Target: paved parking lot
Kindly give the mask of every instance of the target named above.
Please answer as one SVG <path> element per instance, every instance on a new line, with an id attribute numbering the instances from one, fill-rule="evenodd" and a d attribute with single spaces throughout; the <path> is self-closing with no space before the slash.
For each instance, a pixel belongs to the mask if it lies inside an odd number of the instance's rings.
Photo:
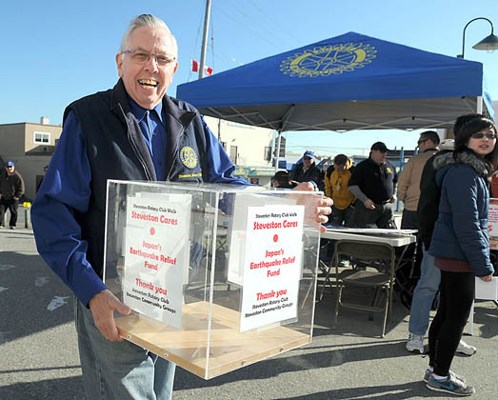
<path id="1" fill-rule="evenodd" d="M 407 333 L 407 311 L 397 300 L 385 339 L 378 339 L 381 321 L 377 318 L 371 322 L 364 313 L 341 312 L 338 327 L 333 330 L 332 322 L 335 300 L 333 294 L 328 294 L 316 307 L 314 338 L 311 344 L 208 381 L 203 380 L 181 369 L 177 371 L 174 399 L 291 399 L 310 400 L 333 399 L 397 399 L 450 398 L 427 390 L 421 380 L 427 361 L 424 357 L 407 353 L 403 347 Z M 25 229 L 22 220 L 18 230 L 0 229 L 0 400 L 83 400 L 80 365 L 76 345 L 72 316 L 73 299 L 68 291 L 51 272 L 37 254 L 31 230 Z M 498 387 L 496 376 L 498 364 L 498 312 L 493 302 L 478 302 L 476 306 L 474 336 L 465 339 L 479 348 L 477 354 L 471 357 L 456 357 L 452 368 L 465 376 L 476 387 L 477 393 L 471 398 L 487 400 L 495 398 Z"/>

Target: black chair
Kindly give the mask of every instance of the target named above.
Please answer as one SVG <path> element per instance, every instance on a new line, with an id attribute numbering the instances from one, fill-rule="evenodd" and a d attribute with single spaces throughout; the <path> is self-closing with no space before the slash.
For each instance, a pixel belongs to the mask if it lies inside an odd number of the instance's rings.
<path id="1" fill-rule="evenodd" d="M 336 325 L 340 307 L 366 311 L 373 313 L 384 313 L 383 320 L 382 337 L 385 336 L 388 316 L 391 310 L 395 279 L 395 269 L 396 261 L 394 248 L 386 244 L 353 240 L 338 240 L 335 245 L 334 257 L 335 275 L 338 291 L 334 322 Z M 348 257 L 351 261 L 347 267 L 340 261 Z M 349 300 L 343 300 L 346 292 Z M 365 294 L 372 294 L 366 297 Z"/>

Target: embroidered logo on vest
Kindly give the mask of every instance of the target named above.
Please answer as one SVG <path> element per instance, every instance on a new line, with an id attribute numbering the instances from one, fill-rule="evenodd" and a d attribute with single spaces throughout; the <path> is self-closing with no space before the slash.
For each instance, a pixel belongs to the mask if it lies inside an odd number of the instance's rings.
<path id="1" fill-rule="evenodd" d="M 180 159 L 184 166 L 190 169 L 192 169 L 196 167 L 198 162 L 198 158 L 196 153 L 193 148 L 192 148 L 188 146 L 184 146 L 180 151 Z"/>

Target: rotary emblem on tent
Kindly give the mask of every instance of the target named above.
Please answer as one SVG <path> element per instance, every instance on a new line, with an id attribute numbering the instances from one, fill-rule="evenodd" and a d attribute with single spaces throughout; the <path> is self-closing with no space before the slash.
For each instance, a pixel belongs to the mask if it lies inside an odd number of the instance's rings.
<path id="1" fill-rule="evenodd" d="M 188 146 L 184 146 L 180 151 L 180 159 L 181 161 L 187 168 L 192 169 L 196 167 L 198 160 L 197 154 L 196 153 L 193 148 L 192 148 Z"/>
<path id="2" fill-rule="evenodd" d="M 280 68 L 283 73 L 298 78 L 309 77 L 328 76 L 335 74 L 340 74 L 344 72 L 351 72 L 358 68 L 362 68 L 367 64 L 371 63 L 376 57 L 377 50 L 371 45 L 360 43 L 348 43 L 344 44 L 329 45 L 314 47 L 295 54 L 287 58 L 281 63 Z"/>

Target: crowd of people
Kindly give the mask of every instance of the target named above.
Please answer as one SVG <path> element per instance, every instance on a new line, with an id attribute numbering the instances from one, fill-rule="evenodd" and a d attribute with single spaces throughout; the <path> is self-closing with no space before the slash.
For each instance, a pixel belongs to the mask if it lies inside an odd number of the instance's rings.
<path id="1" fill-rule="evenodd" d="M 310 182 L 318 189 L 324 191 L 325 195 L 333 200 L 332 212 L 329 225 L 364 228 L 376 227 L 381 228 L 391 228 L 395 227 L 393 212 L 394 197 L 397 179 L 397 173 L 395 168 L 387 159 L 388 149 L 384 142 L 375 142 L 371 147 L 369 157 L 353 167 L 353 160 L 344 154 L 339 154 L 334 157 L 333 164 L 324 171 L 320 170 L 316 163 L 316 156 L 313 151 L 307 150 L 291 171 L 278 171 L 272 179 L 273 187 L 286 187 L 290 187 L 300 182 Z M 284 186 L 280 181 L 284 177 Z"/>
<path id="2" fill-rule="evenodd" d="M 423 375 L 423 380 L 429 389 L 461 396 L 471 396 L 476 390 L 463 377 L 450 369 L 455 353 L 471 356 L 478 350 L 461 339 L 475 295 L 475 277 L 490 283 L 495 271 L 492 263 L 488 229 L 488 211 L 491 181 L 498 168 L 497 130 L 493 122 L 481 114 L 461 115 L 456 119 L 453 130 L 454 139 L 441 140 L 437 132 L 429 130 L 421 133 L 417 143 L 419 153 L 411 157 L 399 174 L 387 159 L 389 149 L 382 141 L 372 144 L 368 158 L 353 167 L 351 159 L 342 153 L 335 156 L 332 164 L 324 174 L 317 173 L 314 152 L 306 151 L 296 173 L 286 174 L 290 185 L 293 179 L 312 180 L 318 188 L 323 188 L 325 195 L 333 199 L 331 223 L 337 226 L 368 228 L 395 228 L 393 217 L 393 204 L 396 197 L 404 204 L 400 229 L 413 229 L 418 231 L 417 248 L 412 248 L 409 256 L 415 259 L 414 270 L 417 278 L 410 306 L 409 332 L 406 347 L 407 351 L 425 354 L 424 339 L 428 331 L 428 344 L 429 365 Z M 436 314 L 431 323 L 429 313 L 436 308 Z"/>

